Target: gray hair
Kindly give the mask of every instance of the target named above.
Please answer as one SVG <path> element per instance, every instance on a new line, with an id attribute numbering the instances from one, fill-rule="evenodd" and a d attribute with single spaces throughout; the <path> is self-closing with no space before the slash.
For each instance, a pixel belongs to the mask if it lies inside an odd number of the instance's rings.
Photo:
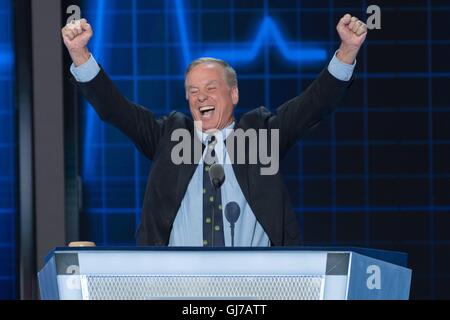
<path id="1" fill-rule="evenodd" d="M 219 59 L 207 57 L 203 57 L 195 60 L 187 67 L 185 74 L 185 78 L 186 80 L 187 76 L 192 69 L 201 64 L 202 64 L 214 63 L 219 65 L 224 68 L 225 74 L 225 79 L 229 87 L 231 88 L 235 86 L 237 87 L 238 85 L 237 74 L 235 70 L 226 61 Z"/>

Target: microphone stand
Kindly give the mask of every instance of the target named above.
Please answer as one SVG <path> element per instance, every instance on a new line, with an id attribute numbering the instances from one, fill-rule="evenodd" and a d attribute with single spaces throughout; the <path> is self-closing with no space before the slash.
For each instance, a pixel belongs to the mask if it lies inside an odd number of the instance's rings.
<path id="1" fill-rule="evenodd" d="M 234 237 L 235 223 L 230 223 L 231 235 L 231 246 L 234 247 Z"/>

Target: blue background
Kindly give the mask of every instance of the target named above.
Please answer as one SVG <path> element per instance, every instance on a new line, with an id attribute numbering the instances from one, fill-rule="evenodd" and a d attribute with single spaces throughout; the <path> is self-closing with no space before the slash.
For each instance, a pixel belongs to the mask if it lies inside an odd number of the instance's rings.
<path id="1" fill-rule="evenodd" d="M 0 109 L 0 299 L 11 299 L 16 297 L 16 287 L 15 283 L 16 279 L 15 230 L 16 200 L 16 148 L 14 94 L 13 90 L 14 84 L 14 78 L 12 16 L 11 0 L 0 0 Z"/>
<path id="2" fill-rule="evenodd" d="M 358 59 L 357 78 L 347 98 L 343 101 L 335 114 L 295 146 L 282 164 L 283 175 L 299 218 L 302 237 L 306 245 L 351 245 L 409 252 L 410 266 L 414 271 L 411 298 L 449 298 L 450 241 L 450 150 L 450 99 L 448 94 L 450 25 L 450 6 L 443 1 L 385 1 L 382 5 L 382 30 L 371 31 Z M 83 10 L 96 31 L 91 48 L 97 59 L 127 97 L 149 108 L 158 115 L 164 115 L 173 109 L 188 112 L 183 86 L 183 71 L 189 60 L 208 54 L 227 59 L 236 67 L 240 82 L 241 100 L 236 110 L 237 115 L 262 105 L 274 109 L 287 100 L 302 92 L 328 62 L 339 45 L 335 27 L 341 16 L 348 12 L 366 20 L 368 1 L 293 1 L 228 1 L 114 1 L 85 1 Z M 83 114 L 83 171 L 84 197 L 83 224 L 85 237 L 102 245 L 134 244 L 134 231 L 138 224 L 145 185 L 151 163 L 140 155 L 126 138 L 115 129 L 101 123 L 89 107 Z"/>

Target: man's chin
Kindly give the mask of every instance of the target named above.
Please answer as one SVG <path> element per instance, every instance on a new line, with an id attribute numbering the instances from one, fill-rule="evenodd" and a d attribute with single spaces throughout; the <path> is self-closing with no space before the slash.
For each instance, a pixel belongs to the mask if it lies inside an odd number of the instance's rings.
<path id="1" fill-rule="evenodd" d="M 203 127 L 203 132 L 208 133 L 213 133 L 219 130 L 216 126 L 206 126 L 208 127 Z"/>
<path id="2" fill-rule="evenodd" d="M 196 121 L 196 126 L 197 128 L 202 130 L 203 132 L 214 131 L 218 130 L 218 126 L 216 123 L 215 125 L 213 121 L 210 120 L 206 121 L 199 120 L 201 121 Z"/>

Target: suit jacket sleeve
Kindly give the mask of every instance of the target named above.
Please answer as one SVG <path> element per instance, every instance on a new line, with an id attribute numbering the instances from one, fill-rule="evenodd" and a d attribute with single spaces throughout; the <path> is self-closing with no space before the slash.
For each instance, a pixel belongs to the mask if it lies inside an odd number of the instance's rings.
<path id="1" fill-rule="evenodd" d="M 102 120 L 115 126 L 129 137 L 143 154 L 150 159 L 153 160 L 164 129 L 167 117 L 156 119 L 153 113 L 149 110 L 141 106 L 135 104 L 127 100 L 120 92 L 102 68 L 98 74 L 92 81 L 84 83 L 77 82 L 74 78 L 71 79 L 80 90 L 83 95 L 91 104 L 101 119 Z"/>
<path id="2" fill-rule="evenodd" d="M 332 76 L 327 69 L 324 69 L 308 88 L 299 96 L 285 103 L 277 109 L 276 114 L 269 118 L 269 128 L 278 128 L 280 131 L 280 155 L 284 156 L 291 146 L 297 142 L 307 131 L 318 124 L 323 118 L 327 116 L 333 111 L 340 100 L 353 81 L 353 77 L 350 81 L 341 81 Z"/>

